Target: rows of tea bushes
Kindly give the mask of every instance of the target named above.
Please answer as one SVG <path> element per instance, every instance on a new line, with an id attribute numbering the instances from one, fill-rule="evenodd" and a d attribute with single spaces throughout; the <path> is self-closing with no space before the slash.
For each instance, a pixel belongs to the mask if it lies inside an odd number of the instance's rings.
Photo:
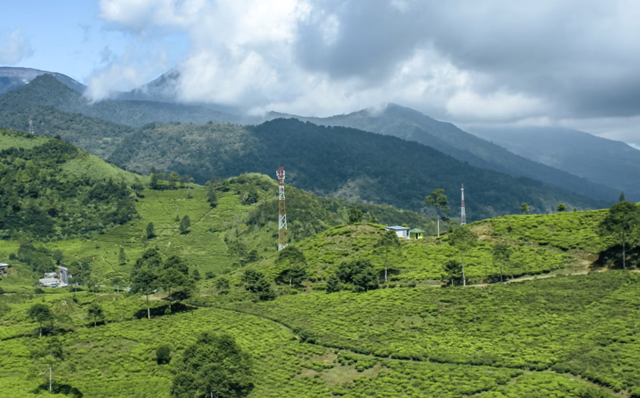
<path id="1" fill-rule="evenodd" d="M 610 247 L 614 242 L 609 239 L 598 236 L 598 225 L 607 214 L 607 210 L 593 210 L 589 211 L 571 212 L 541 215 L 516 215 L 500 217 L 472 224 L 473 226 L 480 227 L 490 224 L 494 236 L 519 242 L 534 242 L 541 245 L 549 245 L 566 250 L 575 249 L 583 250 L 592 253 L 597 253 Z"/>
<path id="2" fill-rule="evenodd" d="M 305 266 L 307 275 L 312 282 L 326 280 L 336 270 L 340 263 L 357 259 L 369 259 L 380 276 L 384 275 L 385 261 L 388 266 L 392 281 L 411 281 L 440 280 L 444 273 L 444 264 L 452 260 L 460 262 L 460 251 L 449 244 L 444 236 L 443 239 L 402 240 L 400 248 L 392 249 L 387 253 L 377 245 L 384 231 L 384 226 L 371 224 L 342 226 L 335 227 L 304 241 L 296 247 L 304 254 L 306 261 Z M 525 275 L 535 275 L 569 267 L 575 259 L 558 249 L 515 245 L 510 260 L 504 264 L 502 271 L 509 278 Z M 498 280 L 501 270 L 500 266 L 494 259 L 492 253 L 495 242 L 483 240 L 465 254 L 465 273 L 471 284 Z M 276 279 L 292 265 L 287 262 L 277 261 L 277 254 L 256 266 L 271 278 Z"/>
<path id="3" fill-rule="evenodd" d="M 485 288 L 409 288 L 381 289 L 362 294 L 348 292 L 287 296 L 268 303 L 230 303 L 226 307 L 266 317 L 303 330 L 320 344 L 383 357 L 426 360 L 443 363 L 468 364 L 538 370 L 552 369 L 562 373 L 571 372 L 619 390 L 640 387 L 640 377 L 636 371 L 640 364 L 640 274 L 619 271 L 569 277 L 561 277 L 504 285 L 492 285 Z"/>

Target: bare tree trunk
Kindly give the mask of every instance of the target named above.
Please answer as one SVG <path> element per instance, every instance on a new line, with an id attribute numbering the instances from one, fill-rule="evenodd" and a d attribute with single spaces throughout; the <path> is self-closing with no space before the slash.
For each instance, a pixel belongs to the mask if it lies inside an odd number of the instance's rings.
<path id="1" fill-rule="evenodd" d="M 437 220 L 437 235 L 439 238 L 440 234 L 440 230 L 439 225 L 440 218 L 438 215 Z"/>
<path id="2" fill-rule="evenodd" d="M 39 337 L 42 337 L 42 327 L 40 327 L 40 333 Z"/>
<path id="3" fill-rule="evenodd" d="M 150 319 L 150 309 L 149 300 L 149 296 L 147 293 L 147 299 L 148 315 L 148 319 Z"/>
<path id="4" fill-rule="evenodd" d="M 625 264 L 626 256 L 626 243 L 624 237 L 623 239 L 623 269 L 626 269 L 626 262 Z"/>
<path id="5" fill-rule="evenodd" d="M 463 254 L 461 251 L 461 256 L 462 264 L 461 262 L 462 268 L 462 272 L 463 286 L 466 287 L 466 281 L 464 269 L 464 263 Z"/>
<path id="6" fill-rule="evenodd" d="M 50 365 L 50 394 L 52 391 L 52 368 Z"/>
<path id="7" fill-rule="evenodd" d="M 387 283 L 387 276 L 388 258 L 388 249 L 386 249 L 385 252 L 385 283 Z"/>
<path id="8" fill-rule="evenodd" d="M 500 282 L 503 283 L 504 283 L 503 280 L 503 266 L 502 261 L 500 264 L 501 278 Z"/>

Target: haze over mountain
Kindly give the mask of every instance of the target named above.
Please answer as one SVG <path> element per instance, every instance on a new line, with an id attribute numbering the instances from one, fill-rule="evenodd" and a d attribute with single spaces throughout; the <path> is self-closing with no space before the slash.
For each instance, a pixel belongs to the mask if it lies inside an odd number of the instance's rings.
<path id="1" fill-rule="evenodd" d="M 618 196 L 616 191 L 599 183 L 586 180 L 535 161 L 532 161 L 510 152 L 499 146 L 468 133 L 450 123 L 438 121 L 412 109 L 395 104 L 389 104 L 381 109 L 371 108 L 348 114 L 324 118 L 305 117 L 273 113 L 269 116 L 292 117 L 321 125 L 350 127 L 418 142 L 430 146 L 459 160 L 483 168 L 489 169 L 516 176 L 522 176 L 542 181 L 548 184 L 574 191 L 582 195 L 608 201 Z"/>
<path id="2" fill-rule="evenodd" d="M 640 201 L 640 151 L 623 142 L 606 139 L 576 130 L 553 127 L 510 127 L 508 128 L 476 128 L 470 132 L 495 143 L 518 155 L 579 176 L 599 184 L 625 192 L 627 199 L 635 201 Z"/>
<path id="3" fill-rule="evenodd" d="M 79 93 L 85 92 L 86 86 L 65 75 L 59 73 L 39 70 L 30 68 L 6 67 L 0 67 L 0 96 L 10 91 L 21 87 L 27 84 L 39 76 L 46 75 L 50 75 L 54 77 L 63 84 Z"/>

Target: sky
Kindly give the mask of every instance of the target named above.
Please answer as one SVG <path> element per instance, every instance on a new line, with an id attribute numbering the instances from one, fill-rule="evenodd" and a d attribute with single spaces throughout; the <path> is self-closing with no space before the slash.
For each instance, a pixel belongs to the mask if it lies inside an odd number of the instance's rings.
<path id="1" fill-rule="evenodd" d="M 503 126 L 562 126 L 640 145 L 640 2 L 633 0 L 539 0 L 531 3 L 508 0 L 357 0 L 135 0 L 25 1 L 6 3 L 0 16 L 0 65 L 29 67 L 63 73 L 89 86 L 87 94 L 94 100 L 106 99 L 113 90 L 127 90 L 141 85 L 174 68 L 180 73 L 175 95 L 183 102 L 208 102 L 240 107 L 258 113 L 272 110 L 310 116 L 342 114 L 391 102 L 414 108 L 437 119 L 452 122 L 464 128 Z"/>

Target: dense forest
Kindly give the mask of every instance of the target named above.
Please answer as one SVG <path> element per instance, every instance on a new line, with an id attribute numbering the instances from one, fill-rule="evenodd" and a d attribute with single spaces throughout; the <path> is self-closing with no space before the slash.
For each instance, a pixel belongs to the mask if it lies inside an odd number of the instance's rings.
<path id="1" fill-rule="evenodd" d="M 132 171 L 147 174 L 152 167 L 162 170 L 173 170 L 193 176 L 197 182 L 202 183 L 214 175 L 225 177 L 251 172 L 273 175 L 278 166 L 284 166 L 287 172 L 287 183 L 323 196 L 339 197 L 355 201 L 383 204 L 419 211 L 424 207 L 424 197 L 436 188 L 443 188 L 455 207 L 459 206 L 460 185 L 465 183 L 467 214 L 471 221 L 504 214 L 520 213 L 520 204 L 526 202 L 537 213 L 553 211 L 561 203 L 581 209 L 604 207 L 601 203 L 530 179 L 513 177 L 496 172 L 480 169 L 459 161 L 436 150 L 417 143 L 349 128 L 320 126 L 291 119 L 277 119 L 257 126 L 246 127 L 228 124 L 189 125 L 179 124 L 150 124 L 126 137 L 109 160 Z"/>
<path id="2" fill-rule="evenodd" d="M 81 151 L 60 139 L 43 140 L 42 144 L 27 149 L 14 147 L 0 150 L 0 238 L 35 237 L 42 239 L 61 239 L 125 223 L 137 215 L 130 190 L 125 183 L 111 180 L 94 180 L 90 178 L 74 179 L 63 171 L 64 164 L 82 155 Z M 21 137 L 28 140 L 37 140 L 37 137 L 24 133 L 4 131 L 0 130 L 0 137 Z"/>

